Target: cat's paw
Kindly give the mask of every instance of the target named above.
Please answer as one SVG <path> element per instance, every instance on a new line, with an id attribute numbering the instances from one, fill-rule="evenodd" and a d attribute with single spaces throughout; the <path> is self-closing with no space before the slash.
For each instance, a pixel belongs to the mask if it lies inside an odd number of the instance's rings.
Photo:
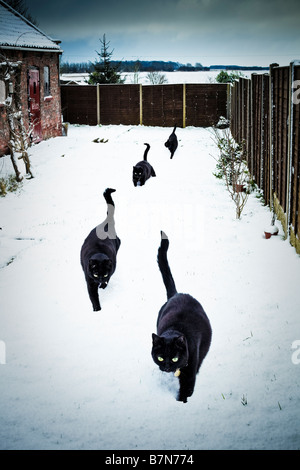
<path id="1" fill-rule="evenodd" d="M 184 403 L 187 403 L 187 397 L 180 394 L 179 395 L 177 399 L 177 401 L 180 401 Z"/>
<path id="2" fill-rule="evenodd" d="M 190 389 L 184 389 L 184 391 L 180 390 L 178 396 L 177 400 L 180 401 L 184 402 L 182 403 L 187 403 L 187 398 L 192 396 L 194 389 L 192 388 L 188 388 Z"/>

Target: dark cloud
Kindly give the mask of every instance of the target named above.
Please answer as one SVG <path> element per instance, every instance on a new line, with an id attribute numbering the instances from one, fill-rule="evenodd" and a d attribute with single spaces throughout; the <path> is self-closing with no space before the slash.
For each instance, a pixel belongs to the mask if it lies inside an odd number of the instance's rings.
<path id="1" fill-rule="evenodd" d="M 278 60 L 274 55 L 286 57 L 285 64 L 290 60 L 290 56 L 296 58 L 295 53 L 300 50 L 300 37 L 299 30 L 300 4 L 299 0 L 267 0 L 263 2 L 256 0 L 152 0 L 148 2 L 133 0 L 109 0 L 101 1 L 53 0 L 49 2 L 40 2 L 40 0 L 27 0 L 26 2 L 32 15 L 36 17 L 42 30 L 50 35 L 61 39 L 63 49 L 70 54 L 72 43 L 79 54 L 79 50 L 93 59 L 95 55 L 95 48 L 100 48 L 99 39 L 105 32 L 119 58 L 146 57 L 160 58 L 164 60 L 180 60 L 189 57 L 201 62 L 201 57 L 212 57 L 208 63 L 214 62 L 213 57 L 224 58 L 228 64 L 229 57 L 254 63 L 256 58 L 263 57 L 266 65 L 271 61 Z M 77 54 L 74 47 L 72 52 Z"/>

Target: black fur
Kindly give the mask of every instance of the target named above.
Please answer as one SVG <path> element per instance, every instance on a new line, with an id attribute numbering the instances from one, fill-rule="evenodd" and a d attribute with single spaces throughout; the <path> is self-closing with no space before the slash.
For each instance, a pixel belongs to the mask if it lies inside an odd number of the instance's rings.
<path id="1" fill-rule="evenodd" d="M 209 320 L 204 311 L 200 303 L 190 295 L 178 293 L 171 272 L 167 258 L 167 252 L 169 245 L 169 241 L 166 235 L 161 231 L 161 244 L 158 251 L 158 263 L 167 292 L 167 301 L 161 308 L 158 315 L 157 326 L 157 334 L 152 334 L 153 345 L 152 346 L 152 356 L 154 361 L 163 372 L 174 372 L 180 368 L 178 401 L 187 402 L 187 398 L 193 394 L 197 374 L 202 363 L 210 347 L 212 332 Z"/>
<path id="2" fill-rule="evenodd" d="M 176 124 L 171 134 L 168 139 L 165 143 L 165 145 L 169 150 L 171 153 L 171 154 L 170 158 L 172 159 L 175 152 L 178 146 L 178 142 L 177 137 L 175 133 L 177 127 Z"/>
<path id="3" fill-rule="evenodd" d="M 114 203 L 110 194 L 116 190 L 107 188 L 103 194 L 107 204 L 107 217 L 103 222 L 92 230 L 85 240 L 82 247 L 80 256 L 82 268 L 84 272 L 89 296 L 93 306 L 93 310 L 97 311 L 101 310 L 98 292 L 98 288 L 106 288 L 109 281 L 116 268 L 116 262 L 117 252 L 120 246 L 121 241 L 117 236 L 115 231 L 114 212 Z"/>
<path id="4" fill-rule="evenodd" d="M 151 146 L 147 143 L 145 143 L 146 147 L 144 154 L 144 159 L 136 164 L 133 168 L 133 183 L 135 187 L 138 185 L 142 186 L 151 176 L 154 177 L 156 176 L 155 172 L 153 168 L 147 160 L 147 155 Z"/>

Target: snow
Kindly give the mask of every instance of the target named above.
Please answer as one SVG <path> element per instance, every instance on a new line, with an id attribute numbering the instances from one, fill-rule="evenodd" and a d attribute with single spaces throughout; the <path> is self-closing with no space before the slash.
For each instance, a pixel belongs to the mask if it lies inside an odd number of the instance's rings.
<path id="1" fill-rule="evenodd" d="M 280 221 L 278 236 L 265 240 L 263 230 L 271 221 L 271 213 L 252 193 L 239 221 L 235 219 L 235 208 L 222 182 L 213 176 L 218 152 L 209 129 L 195 128 L 177 129 L 179 145 L 172 161 L 163 144 L 172 129 L 136 126 L 108 126 L 94 127 L 70 125 L 68 135 L 41 142 L 30 149 L 34 180 L 25 180 L 20 190 L 0 200 L 1 225 L 0 238 L 0 340 L 2 355 L 0 359 L 0 449 L 194 450 L 199 449 L 300 449 L 300 377 L 299 352 L 300 337 L 299 296 L 300 260 L 293 247 L 284 239 Z M 151 335 L 155 328 L 158 311 L 167 298 L 156 261 L 161 229 L 170 239 L 169 262 L 179 291 L 189 293 L 201 302 L 212 324 L 213 336 L 211 348 L 199 372 L 193 396 L 184 404 L 175 400 L 178 378 L 160 372 L 151 357 Z M 100 291 L 101 311 L 93 313 L 79 259 L 80 248 L 88 232 L 105 218 L 106 206 L 102 193 L 106 187 L 114 187 L 116 229 L 122 243 L 119 251 L 117 269 L 106 289 Z M 143 155 L 145 141 L 152 145 L 147 158 L 158 174 L 142 187 L 134 187 L 131 179 L 132 167 Z M 98 137 L 109 142 L 91 142 Z"/>
<path id="2" fill-rule="evenodd" d="M 40 30 L 28 20 L 19 13 L 4 2 L 0 4 L 0 45 L 5 47 L 9 46 L 13 48 L 21 48 L 19 47 L 53 50 L 57 52 L 61 51 L 62 53 L 60 46 L 56 43 L 48 36 Z"/>
<path id="3" fill-rule="evenodd" d="M 220 73 L 220 70 L 213 70 L 211 71 L 206 71 L 184 72 L 179 71 L 171 72 L 158 72 L 159 74 L 164 75 L 167 81 L 166 84 L 201 83 L 215 83 L 217 75 Z M 125 79 L 125 84 L 134 84 L 137 78 L 138 83 L 144 85 L 150 85 L 149 79 L 147 78 L 148 72 L 139 72 L 137 77 L 134 72 L 124 72 L 120 74 L 123 79 Z M 89 77 L 89 73 L 65 73 L 60 76 L 61 80 L 75 82 L 79 85 L 86 85 Z M 251 71 L 247 70 L 247 71 L 242 70 L 240 71 L 234 70 L 235 73 L 241 73 L 243 77 L 250 78 L 252 73 L 266 73 L 266 70 L 257 71 L 255 70 Z M 228 74 L 232 71 L 228 70 Z"/>

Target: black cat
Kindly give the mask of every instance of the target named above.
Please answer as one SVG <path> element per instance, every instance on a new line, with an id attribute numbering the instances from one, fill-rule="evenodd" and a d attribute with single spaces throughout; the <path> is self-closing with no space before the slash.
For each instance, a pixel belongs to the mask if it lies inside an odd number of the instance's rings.
<path id="1" fill-rule="evenodd" d="M 168 148 L 171 153 L 171 154 L 170 158 L 172 159 L 175 152 L 178 146 L 178 142 L 177 137 L 175 133 L 177 127 L 176 124 L 173 130 L 173 131 L 166 142 L 165 141 L 165 146 Z"/>
<path id="2" fill-rule="evenodd" d="M 149 163 L 147 160 L 147 155 L 151 146 L 147 143 L 145 143 L 146 147 L 147 147 L 144 153 L 144 157 L 143 161 L 138 162 L 133 168 L 133 183 L 135 187 L 138 185 L 142 186 L 151 176 L 154 177 L 156 176 L 155 172 L 153 168 Z"/>
<path id="3" fill-rule="evenodd" d="M 107 204 L 107 217 L 103 222 L 92 230 L 85 240 L 82 246 L 80 255 L 82 267 L 85 275 L 89 296 L 93 306 L 93 310 L 97 311 L 101 310 L 98 292 L 98 288 L 106 288 L 109 281 L 116 268 L 116 256 L 121 243 L 115 232 L 114 211 L 114 203 L 111 196 L 115 189 L 106 188 L 103 194 Z"/>
<path id="4" fill-rule="evenodd" d="M 152 356 L 155 363 L 159 366 L 160 370 L 167 372 L 173 372 L 179 379 L 180 386 L 177 400 L 186 403 L 188 398 L 193 394 L 197 374 L 202 363 L 210 347 L 212 332 L 210 323 L 200 303 L 190 295 L 178 293 L 171 272 L 167 258 L 167 252 L 169 245 L 169 241 L 164 232 L 161 232 L 161 244 L 158 250 L 158 263 L 163 279 L 166 288 L 168 301 L 160 308 L 157 323 L 157 334 L 152 334 L 153 345 L 152 346 Z"/>

